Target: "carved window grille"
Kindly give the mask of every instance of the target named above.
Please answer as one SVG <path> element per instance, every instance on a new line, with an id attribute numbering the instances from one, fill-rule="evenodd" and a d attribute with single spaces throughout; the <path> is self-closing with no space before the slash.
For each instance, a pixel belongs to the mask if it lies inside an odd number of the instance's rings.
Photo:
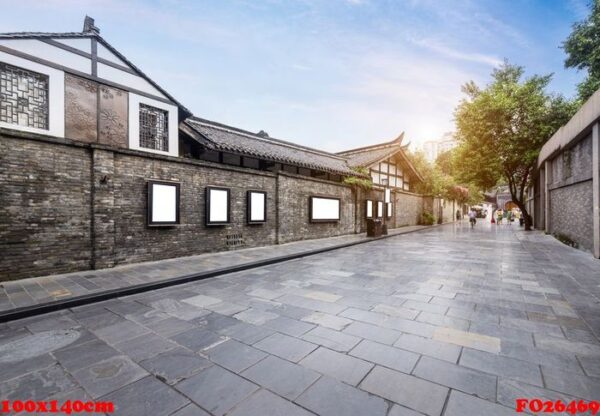
<path id="1" fill-rule="evenodd" d="M 49 129 L 49 105 L 48 101 L 49 81 L 48 76 L 13 66 L 0 62 L 0 121 L 21 126 L 47 130 Z"/>
<path id="2" fill-rule="evenodd" d="M 168 111 L 160 109 L 144 104 L 140 104 L 139 120 L 140 132 L 140 147 L 168 152 L 169 151 L 168 130 Z"/>

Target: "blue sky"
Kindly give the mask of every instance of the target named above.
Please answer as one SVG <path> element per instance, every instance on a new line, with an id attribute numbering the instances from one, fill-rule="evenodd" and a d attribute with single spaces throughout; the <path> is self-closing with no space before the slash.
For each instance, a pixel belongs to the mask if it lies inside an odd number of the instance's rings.
<path id="1" fill-rule="evenodd" d="M 555 73 L 550 89 L 570 97 L 583 74 L 564 69 L 564 53 L 559 47 L 570 31 L 571 25 L 587 15 L 587 0 L 395 0 L 343 0 L 193 1 L 171 0 L 140 1 L 112 0 L 97 1 L 75 0 L 0 0 L 0 31 L 80 31 L 85 14 L 93 16 L 106 39 L 198 116 L 254 131 L 265 130 L 272 136 L 331 151 L 336 151 L 392 139 L 405 130 L 406 140 L 416 144 L 439 137 L 453 128 L 452 113 L 461 97 L 460 86 L 470 79 L 482 84 L 488 81 L 491 69 L 506 57 L 510 62 L 526 66 L 527 73 Z"/>

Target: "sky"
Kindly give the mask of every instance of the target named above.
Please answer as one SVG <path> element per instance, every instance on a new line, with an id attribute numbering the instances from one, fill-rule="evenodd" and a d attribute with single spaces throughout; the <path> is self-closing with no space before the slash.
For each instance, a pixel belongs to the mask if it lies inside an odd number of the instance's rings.
<path id="1" fill-rule="evenodd" d="M 570 32 L 572 24 L 588 15 L 587 0 L 226 0 L 200 1 L 166 0 L 142 1 L 138 0 L 0 0 L 0 32 L 31 31 L 58 32 L 81 31 L 85 14 L 94 18 L 105 39 L 197 116 L 256 132 L 263 129 L 271 136 L 329 151 L 338 151 L 394 139 L 404 130 L 406 142 L 415 148 L 425 141 L 440 138 L 444 132 L 453 130 L 453 112 L 462 97 L 461 86 L 471 79 L 482 86 L 489 82 L 491 71 L 504 60 L 524 66 L 528 75 L 555 73 L 549 91 L 574 97 L 576 85 L 585 74 L 564 67 L 565 54 L 560 46 Z"/>

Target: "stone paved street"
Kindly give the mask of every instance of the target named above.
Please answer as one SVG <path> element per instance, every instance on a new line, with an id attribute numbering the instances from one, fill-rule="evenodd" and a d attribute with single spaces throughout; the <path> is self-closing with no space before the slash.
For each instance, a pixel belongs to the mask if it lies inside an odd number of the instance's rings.
<path id="1" fill-rule="evenodd" d="M 76 297 L 100 293 L 111 290 L 143 284 L 159 282 L 191 274 L 267 260 L 274 257 L 294 255 L 310 251 L 370 240 L 365 233 L 318 239 L 304 240 L 284 244 L 210 253 L 200 255 L 149 262 L 129 264 L 107 269 L 94 270 L 0 282 L 0 311 L 9 311 L 16 308 L 33 306 L 55 301 L 62 301 Z M 415 225 L 390 230 L 390 235 L 408 233 L 428 227 Z"/>
<path id="2" fill-rule="evenodd" d="M 515 398 L 600 400 L 600 284 L 600 262 L 541 233 L 524 234 L 516 225 L 495 227 L 480 222 L 473 231 L 464 222 L 373 242 L 296 260 L 0 325 L 0 398 L 5 399 L 83 399 L 115 402 L 117 415 L 312 415 L 407 416 L 514 415 Z"/>

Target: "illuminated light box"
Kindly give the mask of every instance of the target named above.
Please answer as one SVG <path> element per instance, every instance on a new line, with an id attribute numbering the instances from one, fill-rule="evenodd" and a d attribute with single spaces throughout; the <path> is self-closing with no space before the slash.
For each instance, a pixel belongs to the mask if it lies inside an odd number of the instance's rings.
<path id="1" fill-rule="evenodd" d="M 340 220 L 340 199 L 331 197 L 320 197 L 312 196 L 310 199 L 310 222 L 336 222 Z"/>
<path id="2" fill-rule="evenodd" d="M 392 203 L 388 203 L 387 206 L 387 217 L 389 218 L 393 216 L 393 205 Z"/>
<path id="3" fill-rule="evenodd" d="M 383 201 L 377 201 L 377 217 L 382 219 L 384 210 L 384 205 Z"/>
<path id="4" fill-rule="evenodd" d="M 170 226 L 179 224 L 179 212 L 180 204 L 179 200 L 180 194 L 180 183 L 156 181 L 148 181 L 148 203 L 147 222 L 149 226 Z"/>
<path id="5" fill-rule="evenodd" d="M 367 200 L 366 203 L 366 218 L 370 219 L 373 218 L 373 201 L 371 200 Z"/>
<path id="6" fill-rule="evenodd" d="M 267 211 L 266 204 L 266 192 L 258 191 L 247 191 L 247 220 L 248 224 L 261 224 L 266 222 Z"/>
<path id="7" fill-rule="evenodd" d="M 206 187 L 206 226 L 215 225 L 224 225 L 230 223 L 230 189 L 226 188 L 212 187 Z"/>
<path id="8" fill-rule="evenodd" d="M 389 189 L 385 189 L 385 192 L 384 197 L 385 203 L 390 203 L 391 201 L 391 190 Z"/>

